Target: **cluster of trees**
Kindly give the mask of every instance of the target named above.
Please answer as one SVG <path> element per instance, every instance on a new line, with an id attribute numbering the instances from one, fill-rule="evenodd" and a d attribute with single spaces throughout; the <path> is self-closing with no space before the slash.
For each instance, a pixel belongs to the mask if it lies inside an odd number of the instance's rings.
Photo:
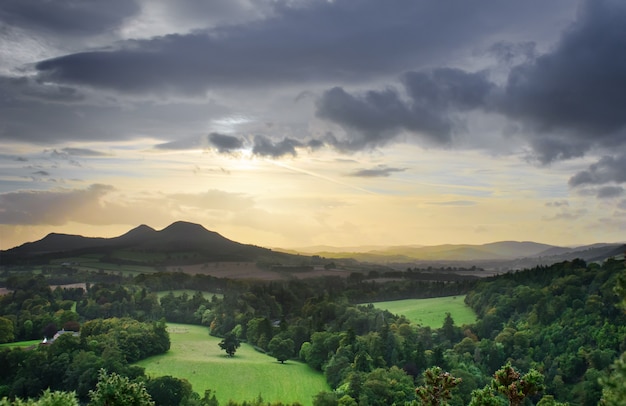
<path id="1" fill-rule="evenodd" d="M 164 322 L 142 323 L 130 318 L 113 319 L 98 319 L 85 322 L 82 327 L 80 336 L 69 334 L 63 334 L 50 344 L 41 344 L 28 351 L 18 348 L 0 350 L 0 357 L 0 396 L 27 398 L 37 397 L 46 389 L 57 391 L 74 391 L 81 401 L 87 400 L 90 391 L 94 388 L 98 378 L 98 371 L 103 368 L 130 378 L 144 376 L 144 369 L 131 364 L 148 356 L 162 353 L 168 350 L 170 346 L 169 335 L 166 330 Z"/>
<path id="2" fill-rule="evenodd" d="M 123 284 L 97 283 L 78 290 L 50 290 L 43 276 L 11 279 L 12 294 L 0 299 L 0 340 L 24 339 L 40 334 L 49 326 L 60 326 L 83 321 L 80 339 L 66 334 L 50 346 L 29 351 L 1 350 L 0 363 L 9 367 L 0 371 L 0 396 L 34 397 L 45 389 L 74 391 L 83 403 L 94 388 L 101 368 L 145 385 L 148 393 L 167 392 L 178 384 L 178 393 L 188 393 L 179 404 L 216 405 L 215 397 L 193 395 L 190 385 L 176 381 L 151 383 L 132 362 L 170 348 L 163 321 L 203 324 L 212 335 L 222 337 L 221 347 L 232 356 L 243 340 L 283 362 L 298 358 L 324 374 L 333 391 L 318 394 L 315 406 L 338 405 L 438 404 L 463 405 L 522 404 L 523 399 L 543 405 L 558 404 L 554 399 L 574 405 L 596 405 L 603 396 L 607 404 L 620 404 L 620 377 L 626 376 L 626 361 L 614 363 L 626 349 L 626 318 L 614 286 L 621 286 L 619 276 L 624 270 L 623 262 L 611 260 L 599 265 L 576 260 L 480 280 L 439 281 L 422 279 L 414 269 L 404 280 L 367 279 L 360 275 L 274 282 L 229 281 L 206 276 L 163 273 L 139 276 Z M 455 295 L 467 293 L 466 301 L 480 316 L 476 324 L 457 327 L 449 314 L 439 328 L 433 329 L 362 303 L 376 300 Z M 224 295 L 207 300 L 202 294 L 158 297 L 154 290 L 165 286 L 169 289 L 210 287 Z M 434 389 L 439 403 L 428 403 Z M 259 398 L 249 405 L 265 404 Z M 511 386 L 521 391 L 515 396 Z M 520 374 L 515 368 L 529 372 Z"/>

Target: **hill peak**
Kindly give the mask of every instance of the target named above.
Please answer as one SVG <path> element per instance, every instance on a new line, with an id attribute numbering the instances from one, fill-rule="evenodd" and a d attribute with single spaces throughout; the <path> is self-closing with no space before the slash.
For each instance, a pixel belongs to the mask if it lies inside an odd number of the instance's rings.
<path id="1" fill-rule="evenodd" d="M 215 233 L 208 230 L 203 226 L 199 224 L 183 221 L 176 221 L 163 229 L 159 231 L 159 233 L 168 234 L 198 234 Z"/>

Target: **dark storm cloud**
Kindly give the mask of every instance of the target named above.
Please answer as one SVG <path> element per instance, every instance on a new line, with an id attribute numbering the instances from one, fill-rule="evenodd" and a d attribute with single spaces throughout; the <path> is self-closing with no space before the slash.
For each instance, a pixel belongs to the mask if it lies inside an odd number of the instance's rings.
<path id="1" fill-rule="evenodd" d="M 78 102 L 84 100 L 84 96 L 76 89 L 70 87 L 51 84 L 44 85 L 28 77 L 14 77 L 0 76 L 0 88 L 5 96 L 4 100 L 12 101 L 16 99 L 38 102 Z"/>
<path id="2" fill-rule="evenodd" d="M 585 1 L 578 21 L 565 32 L 557 47 L 552 51 L 533 60 L 515 67 L 509 75 L 499 107 L 501 112 L 526 124 L 537 136 L 532 141 L 535 152 L 539 160 L 544 162 L 581 155 L 594 145 L 609 147 L 623 144 L 625 139 L 626 105 L 626 60 L 623 56 L 626 48 L 626 3 L 617 1 Z"/>
<path id="3" fill-rule="evenodd" d="M 91 35 L 103 33 L 119 26 L 125 19 L 134 15 L 140 10 L 137 2 L 132 0 L 57 0 L 53 1 L 33 0 L 3 0 L 0 10 L 0 20 L 6 24 L 25 28 L 37 31 L 44 31 L 57 34 L 68 35 Z"/>
<path id="4" fill-rule="evenodd" d="M 303 146 L 300 142 L 296 140 L 288 138 L 285 138 L 281 141 L 275 142 L 264 136 L 258 135 L 254 137 L 253 154 L 266 157 L 277 158 L 287 155 L 297 156 L 296 148 Z"/>
<path id="5" fill-rule="evenodd" d="M 473 110 L 499 114 L 523 125 L 517 136 L 525 137 L 532 149 L 532 157 L 544 165 L 555 160 L 582 156 L 594 147 L 611 148 L 625 145 L 626 132 L 626 60 L 623 56 L 626 45 L 626 3 L 607 0 L 590 1 L 584 3 L 577 22 L 570 27 L 550 52 L 534 57 L 534 47 L 528 44 L 516 46 L 499 42 L 490 52 L 500 53 L 500 58 L 508 61 L 515 60 L 521 55 L 523 61 L 511 69 L 505 82 L 501 85 L 491 82 L 486 73 L 470 73 L 458 69 L 436 68 L 429 71 L 408 72 L 401 78 L 409 98 L 403 101 L 394 90 L 374 90 L 353 94 L 336 87 L 325 92 L 317 102 L 317 116 L 343 126 L 348 138 L 342 144 L 355 149 L 384 144 L 402 132 L 418 133 L 421 140 L 445 144 L 450 143 L 455 132 L 463 130 L 463 113 Z"/>
<path id="6" fill-rule="evenodd" d="M 16 140 L 21 142 L 58 143 L 68 140 L 105 140 L 109 141 L 127 139 L 139 134 L 147 135 L 160 139 L 167 139 L 171 134 L 180 132 L 180 123 L 184 122 L 190 133 L 205 127 L 205 119 L 212 119 L 212 114 L 221 115 L 227 110 L 210 102 L 205 104 L 193 103 L 164 103 L 138 102 L 131 105 L 108 103 L 104 105 L 86 100 L 79 93 L 63 90 L 62 86 L 42 84 L 27 78 L 13 78 L 0 76 L 0 124 L 0 139 Z"/>
<path id="7" fill-rule="evenodd" d="M 337 123 L 349 132 L 354 130 L 349 140 L 343 144 L 339 143 L 340 148 L 354 149 L 385 144 L 403 130 L 419 134 L 427 141 L 442 145 L 450 144 L 455 126 L 454 113 L 484 107 L 489 93 L 495 86 L 487 80 L 483 73 L 468 73 L 458 69 L 441 68 L 430 71 L 406 73 L 403 77 L 403 83 L 409 99 L 403 101 L 395 90 L 369 91 L 361 95 L 353 95 L 338 87 L 326 91 L 317 102 L 317 116 Z"/>
<path id="8" fill-rule="evenodd" d="M 239 138 L 235 136 L 226 135 L 217 133 L 211 133 L 208 137 L 211 144 L 218 149 L 218 151 L 222 153 L 226 153 L 241 149 L 243 146 L 243 141 Z"/>
<path id="9" fill-rule="evenodd" d="M 62 83 L 82 84 L 130 93 L 170 92 L 198 94 L 214 87 L 264 85 L 275 83 L 300 83 L 304 81 L 355 81 L 382 74 L 396 73 L 406 67 L 437 63 L 454 51 L 466 49 L 468 45 L 485 38 L 491 30 L 513 30 L 527 24 L 523 17 L 535 16 L 536 7 L 553 7 L 539 1 L 518 2 L 512 1 L 484 0 L 479 8 L 465 1 L 441 2 L 405 0 L 368 0 L 360 1 L 339 0 L 331 2 L 275 2 L 273 17 L 239 25 L 226 26 L 213 30 L 180 35 L 168 35 L 147 40 L 127 41 L 114 50 L 75 53 L 40 62 L 36 66 L 43 80 Z M 490 29 L 479 30 L 487 21 Z M 515 19 L 503 18 L 515 14 Z"/>
<path id="10" fill-rule="evenodd" d="M 622 196 L 624 194 L 624 190 L 622 187 L 616 186 L 605 186 L 600 188 L 599 188 L 597 192 L 597 197 L 600 198 L 613 198 Z"/>
<path id="11" fill-rule="evenodd" d="M 383 166 L 379 166 L 374 168 L 358 170 L 349 174 L 349 176 L 360 177 L 388 177 L 392 174 L 396 172 L 402 172 L 406 170 L 406 168 L 398 168 Z"/>
<path id="12" fill-rule="evenodd" d="M 618 183 L 626 183 L 626 153 L 618 156 L 606 156 L 602 158 L 597 162 L 589 166 L 588 169 L 577 173 L 569 179 L 569 185 L 573 187 L 604 184 L 613 182 Z"/>

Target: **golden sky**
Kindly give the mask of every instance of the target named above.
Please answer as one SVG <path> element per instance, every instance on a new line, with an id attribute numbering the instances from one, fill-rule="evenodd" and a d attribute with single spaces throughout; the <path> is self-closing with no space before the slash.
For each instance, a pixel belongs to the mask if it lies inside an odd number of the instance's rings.
<path id="1" fill-rule="evenodd" d="M 28 2 L 11 1 L 0 14 L 4 28 L 0 38 L 0 249 L 7 249 L 54 232 L 113 237 L 144 223 L 159 230 L 178 220 L 192 221 L 235 241 L 269 247 L 388 245 L 464 243 L 475 244 L 506 240 L 531 241 L 564 246 L 626 241 L 626 115 L 626 68 L 624 64 L 626 5 L 613 1 L 517 1 L 443 2 L 427 0 L 246 1 L 242 0 L 190 1 L 110 0 L 105 14 L 97 2 L 75 8 L 45 3 L 43 13 L 32 13 Z"/>

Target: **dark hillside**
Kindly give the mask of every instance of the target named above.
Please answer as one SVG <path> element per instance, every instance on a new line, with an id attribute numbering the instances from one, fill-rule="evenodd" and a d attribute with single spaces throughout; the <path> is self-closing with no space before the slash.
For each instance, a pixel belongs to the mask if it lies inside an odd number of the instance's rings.
<path id="1" fill-rule="evenodd" d="M 193 253 L 192 257 L 198 262 L 231 261 L 256 261 L 260 258 L 288 259 L 294 256 L 259 247 L 235 242 L 205 228 L 201 225 L 180 221 L 172 224 L 162 230 L 157 231 L 147 225 L 142 225 L 120 236 L 112 238 L 93 238 L 76 235 L 56 234 L 51 234 L 38 241 L 24 244 L 20 246 L 0 253 L 3 264 L 46 262 L 51 259 L 83 255 L 89 253 L 109 254 L 113 250 L 139 251 L 146 253 Z"/>

